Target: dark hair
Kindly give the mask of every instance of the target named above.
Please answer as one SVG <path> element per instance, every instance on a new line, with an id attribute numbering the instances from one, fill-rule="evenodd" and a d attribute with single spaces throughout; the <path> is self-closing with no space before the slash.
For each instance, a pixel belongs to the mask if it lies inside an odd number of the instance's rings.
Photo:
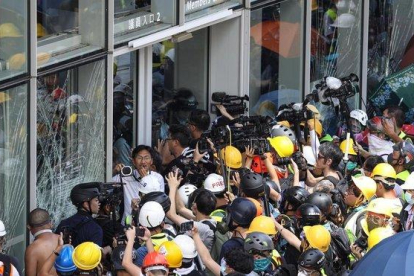
<path id="1" fill-rule="evenodd" d="M 196 196 L 194 200 L 194 204 L 195 203 L 199 212 L 205 215 L 209 215 L 214 211 L 216 206 L 217 200 L 213 193 L 210 191 L 205 189 L 201 189 L 201 190 Z"/>
<path id="2" fill-rule="evenodd" d="M 148 151 L 153 159 L 154 157 L 154 153 L 153 149 L 149 146 L 145 145 L 138 145 L 138 146 L 134 148 L 131 155 L 132 155 L 132 159 L 136 158 L 139 152 L 143 151 L 144 150 Z"/>
<path id="3" fill-rule="evenodd" d="M 198 130 L 203 131 L 209 130 L 208 129 L 210 125 L 210 117 L 207 111 L 199 109 L 196 109 L 191 112 L 189 119 L 189 123 L 195 126 Z"/>
<path id="4" fill-rule="evenodd" d="M 160 153 L 159 153 L 154 150 L 152 155 L 153 157 L 153 165 L 154 165 L 157 172 L 161 172 L 162 170 L 162 159 Z"/>
<path id="5" fill-rule="evenodd" d="M 402 128 L 406 118 L 403 109 L 399 106 L 392 105 L 392 106 L 387 107 L 386 110 L 388 111 L 388 115 L 393 118 L 395 118 L 396 124 L 398 128 Z"/>
<path id="6" fill-rule="evenodd" d="M 330 166 L 332 170 L 337 170 L 343 156 L 343 154 L 339 147 L 335 144 L 331 142 L 327 142 L 320 145 L 319 150 L 323 156 L 332 160 L 331 166 Z"/>
<path id="7" fill-rule="evenodd" d="M 183 125 L 178 124 L 174 124 L 170 126 L 169 131 L 171 138 L 178 141 L 182 147 L 186 147 L 189 145 L 190 139 L 190 133 L 187 127 Z"/>
<path id="8" fill-rule="evenodd" d="M 225 260 L 227 265 L 231 268 L 240 273 L 249 274 L 254 268 L 254 261 L 253 256 L 242 250 L 238 248 L 234 248 L 234 249 L 229 251 L 224 257 Z"/>
<path id="9" fill-rule="evenodd" d="M 364 166 L 367 171 L 372 172 L 376 165 L 378 165 L 380 163 L 384 163 L 384 161 L 382 157 L 381 156 L 373 155 L 367 158 L 364 163 Z"/>
<path id="10" fill-rule="evenodd" d="M 29 226 L 34 227 L 39 227 L 43 226 L 47 224 L 51 221 L 48 211 L 40 208 L 35 208 L 37 209 L 32 210 L 29 215 L 29 219 L 28 222 Z"/>

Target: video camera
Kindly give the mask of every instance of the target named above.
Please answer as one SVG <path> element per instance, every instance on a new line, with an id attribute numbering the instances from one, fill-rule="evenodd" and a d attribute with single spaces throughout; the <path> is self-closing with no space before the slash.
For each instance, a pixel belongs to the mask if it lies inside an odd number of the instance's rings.
<path id="1" fill-rule="evenodd" d="M 307 121 L 309 119 L 313 118 L 314 115 L 312 111 L 307 108 L 306 106 L 301 103 L 293 103 L 289 104 L 280 106 L 278 114 L 276 117 L 278 121 L 287 121 L 293 124 L 294 123 L 299 123 L 303 121 Z"/>
<path id="2" fill-rule="evenodd" d="M 229 114 L 233 116 L 238 115 L 244 114 L 248 110 L 247 105 L 244 101 L 249 101 L 249 97 L 246 95 L 242 97 L 236 96 L 227 95 L 225 92 L 216 92 L 212 94 L 212 101 L 224 106 Z M 217 108 L 216 112 L 216 116 L 221 116 L 221 114 L 219 110 Z"/>
<path id="3" fill-rule="evenodd" d="M 100 192 L 99 201 L 102 203 L 108 204 L 115 207 L 120 205 L 122 201 L 124 196 L 123 194 L 123 190 L 122 183 L 101 183 L 100 188 Z"/>
<path id="4" fill-rule="evenodd" d="M 358 91 L 358 84 L 359 80 L 358 76 L 354 74 L 350 74 L 349 76 L 338 79 L 333 77 L 325 77 L 320 83 L 315 86 L 316 90 L 314 90 L 312 94 L 316 94 L 319 101 L 323 104 L 328 105 L 334 102 L 331 98 L 336 98 L 340 101 L 344 101 L 349 98 L 355 95 Z"/>

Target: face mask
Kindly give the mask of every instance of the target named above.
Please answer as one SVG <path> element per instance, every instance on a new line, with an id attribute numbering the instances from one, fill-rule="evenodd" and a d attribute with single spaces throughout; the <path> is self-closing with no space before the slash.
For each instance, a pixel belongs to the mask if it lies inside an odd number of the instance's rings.
<path id="1" fill-rule="evenodd" d="M 405 199 L 407 203 L 412 205 L 413 203 L 414 205 L 414 199 L 410 193 L 406 192 L 405 193 Z"/>
<path id="2" fill-rule="evenodd" d="M 311 274 L 311 272 L 306 271 L 302 269 L 299 269 L 298 274 L 296 275 L 301 276 L 310 276 Z"/>
<path id="3" fill-rule="evenodd" d="M 254 271 L 258 272 L 263 271 L 265 271 L 267 269 L 271 262 L 270 258 L 266 258 L 262 259 L 258 259 L 254 261 Z"/>
<path id="4" fill-rule="evenodd" d="M 352 171 L 357 167 L 357 163 L 355 162 L 348 161 L 347 165 L 346 166 L 347 171 Z"/>

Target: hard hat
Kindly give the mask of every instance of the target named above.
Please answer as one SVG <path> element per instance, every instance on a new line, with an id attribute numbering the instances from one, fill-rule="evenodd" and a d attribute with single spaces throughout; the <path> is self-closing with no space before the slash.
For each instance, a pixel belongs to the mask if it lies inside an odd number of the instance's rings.
<path id="1" fill-rule="evenodd" d="M 15 54 L 8 59 L 9 66 L 10 70 L 18 70 L 22 69 L 23 66 L 26 62 L 26 58 L 24 54 L 22 53 L 19 53 Z"/>
<path id="2" fill-rule="evenodd" d="M 342 28 L 350 28 L 354 26 L 356 20 L 355 16 L 349 13 L 344 13 L 340 15 L 337 18 L 331 26 L 333 27 Z"/>
<path id="3" fill-rule="evenodd" d="M 243 174 L 240 181 L 240 189 L 247 197 L 251 197 L 256 198 L 261 195 L 263 195 L 265 191 L 263 177 L 259 174 L 251 172 L 250 172 Z"/>
<path id="4" fill-rule="evenodd" d="M 332 142 L 334 140 L 331 135 L 327 134 L 320 139 L 320 143 L 328 142 Z"/>
<path id="5" fill-rule="evenodd" d="M 289 138 L 292 142 L 292 143 L 296 143 L 296 137 L 294 133 L 291 129 L 287 127 L 282 125 L 277 124 L 272 127 L 271 132 L 270 134 L 272 138 L 275 137 L 281 136 L 285 136 Z"/>
<path id="6" fill-rule="evenodd" d="M 255 205 L 249 200 L 245 198 L 238 197 L 228 206 L 227 211 L 228 211 L 227 220 L 228 224 L 230 224 L 232 220 L 233 221 L 242 227 L 249 227 L 251 223 L 256 216 L 257 212 Z"/>
<path id="7" fill-rule="evenodd" d="M 321 137 L 323 131 L 323 127 L 321 123 L 318 119 L 310 119 L 306 122 L 312 126 L 316 133 L 319 138 Z M 306 124 L 303 122 L 299 125 L 303 126 Z"/>
<path id="8" fill-rule="evenodd" d="M 79 184 L 73 187 L 70 194 L 70 198 L 73 204 L 73 205 L 78 206 L 82 204 L 84 202 L 88 202 L 94 198 L 98 197 L 100 194 L 99 190 L 100 184 L 97 182 L 93 182 L 89 183 L 85 183 Z"/>
<path id="9" fill-rule="evenodd" d="M 43 24 L 37 23 L 37 38 L 40 38 L 47 35 L 47 31 L 46 30 L 42 25 Z"/>
<path id="10" fill-rule="evenodd" d="M 74 264 L 81 270 L 85 270 L 86 271 L 91 270 L 98 266 L 101 260 L 102 254 L 101 250 L 99 246 L 92 242 L 84 242 L 76 247 L 74 251 L 72 256 Z"/>
<path id="11" fill-rule="evenodd" d="M 175 60 L 175 50 L 174 48 L 169 50 L 168 50 L 166 54 L 165 53 L 165 57 L 168 57 L 173 63 Z"/>
<path id="12" fill-rule="evenodd" d="M 394 234 L 393 230 L 389 227 L 379 227 L 374 229 L 369 232 L 368 241 L 368 250 L 372 249 L 375 246 L 380 242 L 385 239 L 392 236 Z"/>
<path id="13" fill-rule="evenodd" d="M 6 102 L 10 100 L 10 96 L 6 93 L 4 92 L 0 92 L 0 103 Z"/>
<path id="14" fill-rule="evenodd" d="M 309 249 L 308 249 L 301 254 L 298 259 L 298 264 L 299 266 L 307 269 L 316 270 L 320 270 L 324 265 L 326 260 L 325 257 L 324 253 L 317 249 L 313 248 Z"/>
<path id="15" fill-rule="evenodd" d="M 340 145 L 341 152 L 345 154 L 346 153 L 346 149 L 347 145 L 348 144 L 349 144 L 348 150 L 348 154 L 352 155 L 356 155 L 358 154 L 354 151 L 353 146 L 354 146 L 354 142 L 352 138 L 350 138 L 348 143 L 347 143 L 347 140 L 343 140 Z"/>
<path id="16" fill-rule="evenodd" d="M 221 150 L 221 158 L 223 159 L 226 166 L 232 168 L 237 169 L 241 167 L 242 165 L 242 156 L 239 150 L 236 148 L 232 146 L 226 146 L 225 148 Z"/>
<path id="17" fill-rule="evenodd" d="M 218 210 L 214 210 L 210 215 L 210 217 L 216 221 L 217 222 L 222 222 L 224 217 L 226 217 L 226 213 L 225 211 L 221 209 L 216 209 Z"/>
<path id="18" fill-rule="evenodd" d="M 388 217 L 392 217 L 393 207 L 390 205 L 392 204 L 389 200 L 382 198 L 375 198 L 377 199 L 373 199 L 368 205 L 366 209 L 367 212 L 371 212 L 373 213 L 380 214 L 384 215 Z"/>
<path id="19" fill-rule="evenodd" d="M 365 199 L 369 201 L 374 196 L 376 192 L 377 186 L 374 180 L 369 177 L 365 176 L 361 176 L 357 177 L 352 176 L 352 180 L 356 186 L 361 192 Z"/>
<path id="20" fill-rule="evenodd" d="M 159 247 L 158 252 L 159 253 L 165 256 L 166 259 L 168 264 L 169 268 L 179 268 L 182 264 L 183 254 L 180 247 L 173 241 L 166 241 Z"/>
<path id="21" fill-rule="evenodd" d="M 151 270 L 163 270 L 168 272 L 168 263 L 164 255 L 159 253 L 155 251 L 148 253 L 143 260 L 142 268 L 143 272 L 144 273 Z"/>
<path id="22" fill-rule="evenodd" d="M 74 247 L 73 246 L 69 244 L 65 244 L 62 248 L 54 263 L 54 266 L 57 272 L 62 273 L 74 272 L 77 269 L 73 261 L 72 256 L 74 251 Z"/>
<path id="23" fill-rule="evenodd" d="M 331 196 L 326 193 L 320 192 L 315 192 L 311 194 L 310 194 L 305 203 L 309 203 L 315 205 L 319 208 L 323 215 L 327 215 L 330 214 L 332 208 L 333 202 Z"/>
<path id="24" fill-rule="evenodd" d="M 251 223 L 247 232 L 248 233 L 256 232 L 260 232 L 264 233 L 268 235 L 274 235 L 277 233 L 274 222 L 271 218 L 266 216 L 260 215 L 261 216 L 256 216 Z"/>
<path id="25" fill-rule="evenodd" d="M 4 223 L 2 223 L 4 222 L 0 220 L 0 237 L 2 237 L 6 235 L 7 234 Z"/>
<path id="26" fill-rule="evenodd" d="M 368 116 L 367 115 L 364 111 L 359 109 L 355 109 L 350 112 L 350 118 L 356 119 L 358 121 L 364 126 L 366 126 L 368 120 Z"/>
<path id="27" fill-rule="evenodd" d="M 144 194 L 147 194 L 151 192 L 160 191 L 160 184 L 157 177 L 153 174 L 150 173 L 142 178 L 138 183 L 137 187 L 138 191 Z"/>
<path id="28" fill-rule="evenodd" d="M 414 190 L 414 172 L 412 172 L 407 178 L 405 182 L 401 187 L 403 190 Z"/>
<path id="29" fill-rule="evenodd" d="M 188 204 L 189 197 L 197 188 L 196 186 L 192 184 L 186 183 L 178 189 L 178 193 L 185 206 L 189 205 Z"/>
<path id="30" fill-rule="evenodd" d="M 381 163 L 377 165 L 376 165 L 373 170 L 371 174 L 371 178 L 375 180 L 379 180 L 389 185 L 395 185 L 396 173 L 395 169 L 390 164 L 386 163 Z"/>
<path id="31" fill-rule="evenodd" d="M 247 235 L 244 241 L 244 250 L 249 253 L 252 253 L 252 251 L 271 251 L 274 249 L 274 245 L 272 240 L 267 234 L 260 232 L 254 232 L 247 234 Z"/>
<path id="32" fill-rule="evenodd" d="M 285 127 L 290 128 L 290 123 L 288 121 L 284 120 L 285 121 L 278 121 L 277 124 Z"/>
<path id="33" fill-rule="evenodd" d="M 253 159 L 252 163 L 251 168 L 255 173 L 259 173 L 259 174 L 263 173 L 267 173 L 268 171 L 264 161 L 263 160 L 262 161 L 260 156 L 257 155 L 253 157 Z"/>
<path id="34" fill-rule="evenodd" d="M 22 35 L 18 28 L 12 23 L 5 23 L 0 25 L 0 38 L 11 37 L 22 37 Z"/>
<path id="35" fill-rule="evenodd" d="M 302 153 L 304 158 L 305 158 L 308 165 L 315 166 L 316 164 L 316 160 L 315 155 L 311 146 L 303 146 L 303 151 Z"/>
<path id="36" fill-rule="evenodd" d="M 311 226 L 320 224 L 322 212 L 320 210 L 316 205 L 308 203 L 303 203 L 305 204 L 300 205 L 298 209 L 296 211 L 295 216 L 297 220 L 299 225 L 302 227 L 307 226 Z"/>
<path id="37" fill-rule="evenodd" d="M 151 192 L 143 196 L 139 204 L 140 210 L 144 204 L 148 202 L 153 201 L 158 202 L 162 206 L 165 213 L 166 213 L 170 210 L 171 204 L 170 198 L 165 193 L 160 191 L 155 191 L 157 192 Z"/>
<path id="38" fill-rule="evenodd" d="M 293 154 L 294 150 L 294 145 L 293 143 L 288 137 L 284 136 L 280 136 L 272 138 L 268 138 L 268 140 L 273 149 L 274 149 L 279 156 L 280 157 L 289 157 Z"/>
<path id="39" fill-rule="evenodd" d="M 313 226 L 305 226 L 303 229 L 307 240 L 312 248 L 314 248 L 318 249 L 323 252 L 326 252 L 329 248 L 331 240 L 331 236 L 329 232 L 324 226 L 320 225 L 315 225 Z"/>
<path id="40" fill-rule="evenodd" d="M 197 252 L 194 241 L 192 238 L 187 235 L 179 235 L 175 237 L 173 241 L 179 246 L 182 252 L 183 258 L 188 259 L 192 259 L 196 257 L 197 256 Z"/>
<path id="41" fill-rule="evenodd" d="M 256 199 L 249 197 L 245 197 L 249 200 L 255 205 L 257 212 L 256 211 L 256 216 L 261 216 L 263 213 L 263 209 L 259 202 L 259 201 L 256 200 Z"/>
<path id="42" fill-rule="evenodd" d="M 318 119 L 316 120 L 320 120 L 321 116 L 319 111 L 314 105 L 308 104 L 306 106 L 308 110 L 312 112 L 313 114 L 313 118 Z"/>
<path id="43" fill-rule="evenodd" d="M 204 188 L 210 191 L 214 194 L 220 194 L 224 192 L 226 188 L 224 181 L 223 176 L 214 173 L 208 175 L 204 182 Z"/>
<path id="44" fill-rule="evenodd" d="M 148 228 L 152 228 L 156 227 L 160 225 L 164 222 L 165 217 L 165 213 L 163 207 L 159 203 L 154 201 L 150 201 L 150 202 L 145 203 L 142 207 L 139 213 L 139 221 L 140 225 L 141 225 Z"/>

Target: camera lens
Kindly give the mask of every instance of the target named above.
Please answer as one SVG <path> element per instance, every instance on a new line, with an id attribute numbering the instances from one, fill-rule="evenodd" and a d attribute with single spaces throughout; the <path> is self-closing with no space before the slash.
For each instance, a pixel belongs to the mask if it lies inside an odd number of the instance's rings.
<path id="1" fill-rule="evenodd" d="M 121 174 L 124 176 L 128 176 L 132 175 L 132 168 L 129 166 L 124 166 L 121 170 Z"/>

